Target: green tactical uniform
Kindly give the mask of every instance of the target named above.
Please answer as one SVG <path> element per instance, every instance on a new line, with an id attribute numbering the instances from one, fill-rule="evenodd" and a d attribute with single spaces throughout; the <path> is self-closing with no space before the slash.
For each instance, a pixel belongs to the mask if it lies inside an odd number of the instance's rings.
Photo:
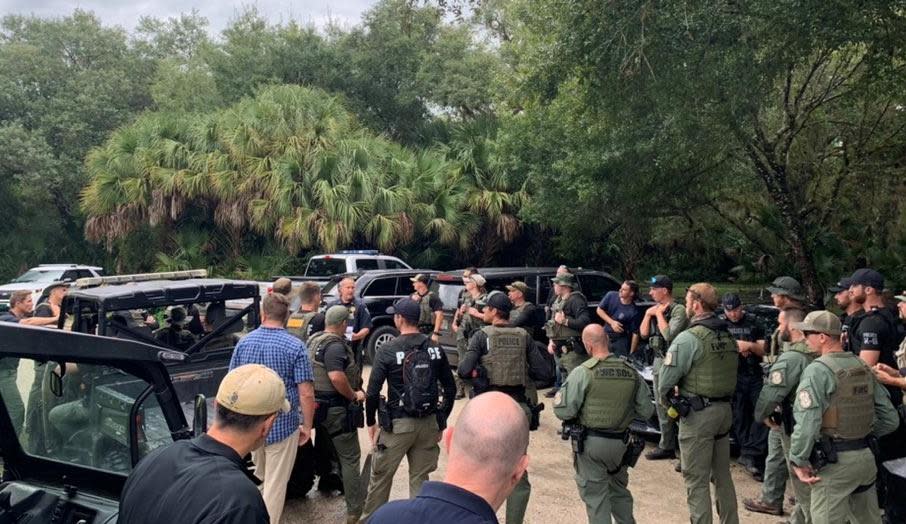
<path id="1" fill-rule="evenodd" d="M 300 339 L 303 343 L 307 343 L 310 335 L 310 326 L 312 319 L 319 313 L 316 311 L 312 311 L 308 312 L 297 312 L 292 314 L 287 321 L 287 331 L 291 334 Z"/>
<path id="2" fill-rule="evenodd" d="M 790 460 L 795 466 L 805 467 L 810 465 L 810 456 L 820 437 L 833 439 L 837 454 L 837 462 L 823 467 L 816 474 L 821 480 L 811 486 L 811 514 L 814 523 L 842 522 L 847 521 L 862 523 L 881 522 L 875 485 L 877 470 L 875 459 L 865 440 L 871 434 L 880 437 L 893 432 L 899 424 L 898 416 L 890 401 L 888 391 L 878 384 L 871 369 L 855 355 L 843 351 L 829 353 L 817 359 L 804 370 L 798 389 L 793 409 L 795 425 L 790 444 Z"/>
<path id="3" fill-rule="evenodd" d="M 766 382 L 757 401 L 754 416 L 756 421 L 762 421 L 767 418 L 779 408 L 782 413 L 783 427 L 770 431 L 780 435 L 783 455 L 790 467 L 788 460 L 790 445 L 790 435 L 792 431 L 792 405 L 795 399 L 795 392 L 805 368 L 818 356 L 802 341 L 789 343 L 785 352 L 781 353 L 770 369 Z M 811 489 L 807 484 L 801 483 L 790 468 L 789 473 L 796 498 L 796 505 L 789 520 L 790 524 L 811 523 L 810 503 Z M 781 504 L 783 494 L 781 491 Z"/>
<path id="4" fill-rule="evenodd" d="M 362 386 L 360 370 L 351 347 L 346 342 L 344 338 L 336 334 L 324 331 L 313 335 L 309 340 L 309 349 L 313 372 L 315 396 L 321 410 L 324 403 L 328 406 L 325 421 L 316 429 L 326 432 L 330 437 L 337 454 L 340 464 L 347 511 L 348 515 L 361 516 L 364 500 L 359 470 L 361 455 L 357 429 L 347 424 L 347 408 L 351 402 L 336 390 L 328 375 L 329 371 L 325 364 L 325 353 L 329 350 L 336 351 L 341 347 L 344 352 L 345 374 L 353 391 L 360 390 Z"/>
<path id="5" fill-rule="evenodd" d="M 0 362 L 0 393 L 8 411 L 14 428 L 18 433 L 22 430 L 25 414 L 25 409 L 17 383 L 19 360 L 18 358 L 3 358 Z"/>
<path id="6" fill-rule="evenodd" d="M 456 333 L 456 342 L 457 346 L 458 362 L 462 362 L 468 349 L 469 341 L 472 335 L 484 325 L 483 321 L 473 317 L 468 311 L 459 318 L 459 327 Z M 487 294 L 481 293 L 478 297 L 472 298 L 467 292 L 463 292 L 462 304 L 465 305 L 467 310 L 472 307 L 478 302 L 482 302 L 486 300 Z M 471 389 L 470 383 L 464 380 L 456 374 L 454 375 L 457 385 L 457 390 L 467 395 Z"/>
<path id="7" fill-rule="evenodd" d="M 604 359 L 590 358 L 570 373 L 554 400 L 554 413 L 561 421 L 577 420 L 582 426 L 593 430 L 586 439 L 583 453 L 574 455 L 575 478 L 581 498 L 586 506 L 589 523 L 614 522 L 619 524 L 634 523 L 632 496 L 628 488 L 628 468 L 622 461 L 627 445 L 625 439 L 614 437 L 625 432 L 633 418 L 648 419 L 654 410 L 648 387 L 636 371 L 622 359 L 613 354 Z M 604 433 L 615 434 L 608 438 Z"/>
<path id="8" fill-rule="evenodd" d="M 684 306 L 674 302 L 668 309 L 668 329 L 665 333 L 660 331 L 656 318 L 652 318 L 648 339 L 648 343 L 654 354 L 654 359 L 652 368 L 653 374 L 653 387 L 657 392 L 660 375 L 660 371 L 667 349 L 676 337 L 680 333 L 688 327 L 689 320 Z M 668 416 L 666 407 L 659 402 L 655 406 L 659 423 L 661 435 L 658 448 L 669 451 L 677 451 L 677 422 Z"/>
<path id="9" fill-rule="evenodd" d="M 535 306 L 529 302 L 524 302 L 521 306 L 515 307 L 511 310 L 509 317 L 511 323 L 520 317 L 533 315 Z M 536 384 L 533 380 L 528 380 L 526 387 L 526 395 L 530 404 L 534 405 L 538 404 L 538 396 Z M 529 325 L 516 326 L 523 328 L 531 339 L 534 340 L 534 335 L 533 328 Z"/>
<path id="10" fill-rule="evenodd" d="M 713 521 L 710 486 L 712 479 L 715 486 L 718 513 L 722 524 L 739 523 L 735 488 L 730 473 L 729 434 L 732 422 L 731 398 L 735 390 L 738 365 L 737 346 L 723 321 L 710 314 L 694 320 L 689 329 L 677 335 L 664 358 L 657 394 L 663 402 L 671 395 L 675 386 L 679 386 L 680 396 L 689 399 L 699 399 L 706 405 L 699 411 L 692 410 L 679 421 L 679 441 L 691 520 L 692 524 L 709 524 Z"/>
<path id="11" fill-rule="evenodd" d="M 558 296 L 551 306 L 551 317 L 545 325 L 545 333 L 554 344 L 563 349 L 563 354 L 560 358 L 560 366 L 566 375 L 588 359 L 588 354 L 581 341 L 581 332 L 590 322 L 587 312 L 587 299 L 580 291 L 573 291 L 565 298 Z M 566 324 L 559 324 L 554 321 L 554 317 L 561 311 L 566 315 Z"/>
<path id="12" fill-rule="evenodd" d="M 772 506 L 782 508 L 787 481 L 790 476 L 788 466 L 788 453 L 784 452 L 782 432 L 770 431 L 768 437 L 767 455 L 765 461 L 765 469 L 762 486 L 762 501 Z M 785 352 L 790 343 L 783 338 L 778 327 L 770 338 L 764 361 L 765 365 L 772 364 Z"/>
<path id="13" fill-rule="evenodd" d="M 432 310 L 431 303 L 435 296 L 434 292 L 428 291 L 425 295 L 421 295 L 416 292 L 412 295 L 412 299 L 418 303 L 420 308 L 420 315 L 417 326 L 420 332 L 429 336 L 430 337 L 434 333 L 435 319 L 435 311 Z"/>

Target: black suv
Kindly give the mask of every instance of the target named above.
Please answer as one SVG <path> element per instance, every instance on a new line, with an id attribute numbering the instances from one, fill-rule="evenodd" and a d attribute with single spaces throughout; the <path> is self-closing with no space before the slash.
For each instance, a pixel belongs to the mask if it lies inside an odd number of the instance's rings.
<path id="1" fill-rule="evenodd" d="M 207 416 L 205 399 L 188 396 L 171 377 L 168 368 L 187 359 L 185 354 L 133 341 L 3 323 L 0 327 L 0 362 L 15 370 L 22 399 L 30 409 L 34 404 L 31 395 L 43 393 L 44 408 L 59 415 L 24 429 L 21 419 L 14 421 L 11 415 L 18 400 L 0 396 L 0 444 L 4 465 L 4 481 L 0 486 L 0 522 L 49 522 L 99 524 L 116 522 L 119 497 L 128 474 L 140 458 L 157 448 L 204 431 Z M 60 424 L 74 409 L 83 412 L 88 420 L 69 433 Z M 186 418 L 194 411 L 195 431 L 190 428 Z"/>
<path id="2" fill-rule="evenodd" d="M 438 271 L 426 269 L 407 269 L 403 270 L 375 270 L 334 276 L 324 289 L 324 302 L 329 303 L 339 298 L 338 282 L 347 277 L 355 278 L 355 297 L 363 300 L 371 317 L 373 326 L 364 344 L 364 354 L 367 362 L 371 362 L 375 353 L 382 345 L 398 336 L 399 332 L 394 325 L 392 316 L 385 312 L 398 299 L 413 295 L 414 290 L 410 279 L 418 274 L 423 274 L 433 280 Z"/>

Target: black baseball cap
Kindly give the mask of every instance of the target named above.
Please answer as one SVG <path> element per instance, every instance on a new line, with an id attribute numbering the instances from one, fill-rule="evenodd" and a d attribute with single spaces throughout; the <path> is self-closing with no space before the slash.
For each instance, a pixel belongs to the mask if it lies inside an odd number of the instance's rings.
<path id="1" fill-rule="evenodd" d="M 672 291 L 673 287 L 673 283 L 672 279 L 665 275 L 656 275 L 650 279 L 650 288 L 665 288 Z"/>
<path id="2" fill-rule="evenodd" d="M 738 294 L 730 292 L 723 295 L 721 302 L 725 310 L 732 310 L 737 308 L 741 306 L 742 304 L 741 298 Z"/>
<path id="3" fill-rule="evenodd" d="M 862 268 L 855 271 L 850 278 L 851 278 L 851 285 L 859 285 L 868 286 L 882 291 L 884 287 L 884 279 L 883 275 L 874 269 L 866 268 Z"/>
<path id="4" fill-rule="evenodd" d="M 408 298 L 402 298 L 396 301 L 393 306 L 387 308 L 386 312 L 391 315 L 399 314 L 400 315 L 407 320 L 413 323 L 418 322 L 421 312 L 419 304 L 407 297 Z"/>
<path id="5" fill-rule="evenodd" d="M 828 289 L 831 293 L 835 294 L 847 290 L 851 287 L 852 283 L 852 279 L 849 277 L 843 277 L 835 284 L 829 287 Z"/>
<path id="6" fill-rule="evenodd" d="M 499 291 L 493 291 L 487 295 L 485 299 L 476 304 L 482 307 L 488 306 L 508 314 L 512 309 L 513 306 L 511 301 L 507 295 Z"/>

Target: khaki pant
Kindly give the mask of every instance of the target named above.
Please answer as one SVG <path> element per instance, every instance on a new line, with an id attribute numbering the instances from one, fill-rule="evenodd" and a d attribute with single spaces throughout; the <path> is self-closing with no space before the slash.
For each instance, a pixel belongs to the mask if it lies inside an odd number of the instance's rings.
<path id="1" fill-rule="evenodd" d="M 679 444 L 682 456 L 682 472 L 686 487 L 691 524 L 709 524 L 713 523 L 712 502 L 710 486 L 713 482 L 715 488 L 717 511 L 721 524 L 739 524 L 735 487 L 730 474 L 729 432 L 732 422 L 732 414 L 729 402 L 718 402 L 700 411 L 694 411 L 679 421 Z"/>
<path id="2" fill-rule="evenodd" d="M 800 481 L 792 469 L 792 466 L 789 461 L 790 445 L 790 436 L 786 434 L 784 430 L 771 430 L 780 434 L 783 453 L 787 463 L 790 478 L 796 499 L 796 504 L 792 510 L 790 518 L 788 522 L 791 524 L 810 524 L 812 523 L 810 506 L 811 502 L 811 490 L 810 486 Z"/>
<path id="3" fill-rule="evenodd" d="M 299 430 L 297 429 L 283 441 L 268 445 L 252 452 L 252 459 L 256 467 L 255 474 L 262 482 L 260 488 L 269 515 L 271 524 L 280 524 L 286 496 L 287 484 L 294 465 L 299 446 Z"/>
<path id="4" fill-rule="evenodd" d="M 366 522 L 372 513 L 388 501 L 394 475 L 403 457 L 407 458 L 409 469 L 409 495 L 411 499 L 417 495 L 430 473 L 436 470 L 440 450 L 438 443 L 439 430 L 434 414 L 421 418 L 401 418 L 393 419 L 393 432 L 381 430 L 372 459 L 372 468 L 369 486 L 361 521 Z"/>

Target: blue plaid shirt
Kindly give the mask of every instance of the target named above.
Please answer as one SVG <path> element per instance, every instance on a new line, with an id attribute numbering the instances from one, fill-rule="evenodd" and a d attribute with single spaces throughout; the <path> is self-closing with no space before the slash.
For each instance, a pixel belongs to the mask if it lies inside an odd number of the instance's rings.
<path id="1" fill-rule="evenodd" d="M 262 326 L 254 330 L 240 340 L 235 349 L 230 364 L 230 369 L 249 364 L 260 364 L 272 369 L 283 379 L 286 389 L 286 396 L 291 405 L 290 412 L 279 414 L 266 440 L 266 444 L 274 444 L 287 438 L 300 427 L 300 400 L 297 386 L 302 382 L 313 382 L 313 373 L 306 346 L 297 338 L 281 328 L 270 328 Z"/>

